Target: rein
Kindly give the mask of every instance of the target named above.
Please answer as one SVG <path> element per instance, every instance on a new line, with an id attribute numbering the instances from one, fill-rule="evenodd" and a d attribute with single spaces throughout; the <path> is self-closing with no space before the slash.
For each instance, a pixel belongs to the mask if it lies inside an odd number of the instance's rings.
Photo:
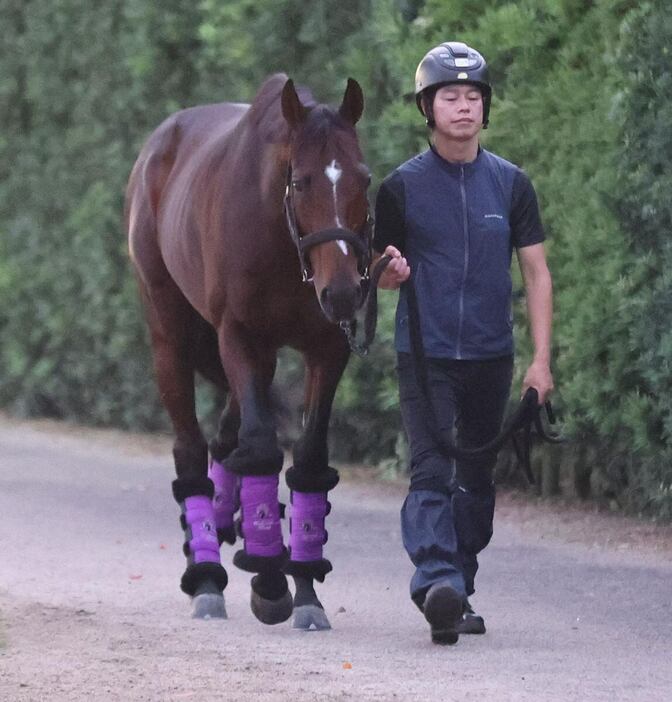
<path id="1" fill-rule="evenodd" d="M 484 445 L 469 449 L 458 446 L 440 430 L 434 406 L 431 399 L 427 370 L 427 362 L 421 332 L 420 315 L 413 281 L 409 279 L 405 284 L 407 296 L 411 353 L 414 370 L 424 403 L 430 432 L 443 454 L 450 459 L 464 460 L 499 450 L 507 441 L 511 440 L 518 459 L 530 484 L 534 484 L 535 480 L 531 468 L 530 452 L 533 428 L 541 440 L 554 444 L 563 443 L 564 437 L 547 431 L 542 420 L 542 409 L 545 411 L 549 425 L 555 424 L 555 417 L 550 400 L 542 408 L 538 403 L 537 389 L 529 388 L 514 411 L 505 421 L 499 434 Z M 377 283 L 392 257 L 386 255 L 381 257 L 374 267 L 370 279 L 370 287 L 365 316 L 364 343 L 353 350 L 365 356 L 374 337 L 377 323 Z M 352 348 L 354 340 L 348 336 Z"/>

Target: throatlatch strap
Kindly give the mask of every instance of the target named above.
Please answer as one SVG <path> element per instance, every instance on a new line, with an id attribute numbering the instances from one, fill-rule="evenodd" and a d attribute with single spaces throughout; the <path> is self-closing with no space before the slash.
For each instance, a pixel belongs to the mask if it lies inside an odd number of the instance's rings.
<path id="1" fill-rule="evenodd" d="M 235 513 L 239 507 L 239 496 L 238 492 L 239 482 L 238 476 L 212 458 L 209 468 L 208 474 L 214 485 L 214 492 L 213 503 L 215 524 L 217 529 L 228 529 L 233 527 Z"/>
<path id="2" fill-rule="evenodd" d="M 330 510 L 330 504 L 327 500 L 327 492 L 313 493 L 307 493 L 292 491 L 291 496 L 290 531 L 290 557 L 292 561 L 305 562 L 322 560 L 323 554 L 323 545 L 327 542 L 328 536 L 325 526 L 325 518 Z"/>
<path id="3" fill-rule="evenodd" d="M 241 481 L 240 497 L 241 505 L 242 527 L 245 553 L 251 556 L 275 557 L 281 555 L 284 551 L 280 519 L 280 508 L 278 500 L 278 475 L 272 476 L 242 476 Z"/>
<path id="4" fill-rule="evenodd" d="M 184 546 L 184 551 L 189 563 L 201 563 L 205 562 L 220 563 L 219 545 L 217 539 L 212 502 L 208 496 L 199 495 L 186 498 L 183 504 L 182 522 L 186 539 Z"/>

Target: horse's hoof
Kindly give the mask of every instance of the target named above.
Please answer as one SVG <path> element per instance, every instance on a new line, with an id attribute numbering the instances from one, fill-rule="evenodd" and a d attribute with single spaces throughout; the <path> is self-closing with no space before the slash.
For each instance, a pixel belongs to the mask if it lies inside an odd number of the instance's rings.
<path id="1" fill-rule="evenodd" d="M 278 624 L 289 619 L 293 610 L 293 599 L 291 593 L 288 591 L 277 600 L 272 600 L 263 598 L 252 589 L 251 598 L 251 609 L 256 618 L 261 622 L 268 625 Z"/>
<path id="2" fill-rule="evenodd" d="M 292 624 L 293 628 L 306 631 L 311 630 L 311 625 L 316 630 L 320 631 L 325 630 L 331 630 L 331 625 L 323 609 L 316 605 L 303 605 L 294 608 L 294 616 Z"/>
<path id="3" fill-rule="evenodd" d="M 222 593 L 205 593 L 197 595 L 192 598 L 192 617 L 198 619 L 211 619 L 215 618 L 222 619 L 227 619 L 224 597 Z"/>

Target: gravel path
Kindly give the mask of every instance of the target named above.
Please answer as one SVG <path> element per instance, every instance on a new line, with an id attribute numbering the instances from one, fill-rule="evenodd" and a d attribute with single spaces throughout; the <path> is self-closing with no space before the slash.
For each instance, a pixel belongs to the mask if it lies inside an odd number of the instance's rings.
<path id="1" fill-rule="evenodd" d="M 503 494 L 497 508 L 495 538 L 483 557 L 475 605 L 485 617 L 489 633 L 480 637 L 462 637 L 455 647 L 432 646 L 426 625 L 406 594 L 411 569 L 401 544 L 397 514 L 405 491 L 401 485 L 371 482 L 350 470 L 330 497 L 333 504 L 326 552 L 335 569 L 318 591 L 334 629 L 329 632 L 297 632 L 288 623 L 269 628 L 257 622 L 249 610 L 249 575 L 229 566 L 233 550 L 226 545 L 221 552 L 231 580 L 226 592 L 228 621 L 190 620 L 188 600 L 177 587 L 183 566 L 177 508 L 171 497 L 172 462 L 168 440 L 0 418 L 0 540 L 3 552 L 0 570 L 0 700 L 9 702 L 213 700 L 415 700 L 542 701 L 669 702 L 672 698 L 672 529 L 580 509 L 527 503 Z"/>

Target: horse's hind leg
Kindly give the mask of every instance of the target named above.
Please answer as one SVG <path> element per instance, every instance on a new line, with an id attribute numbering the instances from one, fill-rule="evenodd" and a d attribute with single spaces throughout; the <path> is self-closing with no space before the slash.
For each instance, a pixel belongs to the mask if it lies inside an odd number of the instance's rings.
<path id="1" fill-rule="evenodd" d="M 314 580 L 322 582 L 332 568 L 331 563 L 323 557 L 323 546 L 327 540 L 325 518 L 331 509 L 326 494 L 338 483 L 338 471 L 328 466 L 327 435 L 332 404 L 336 388 L 348 359 L 348 349 L 339 330 L 331 341 L 324 340 L 319 349 L 304 354 L 306 365 L 306 410 L 307 418 L 304 434 L 294 449 L 294 466 L 287 470 L 286 480 L 291 492 L 290 536 L 290 560 L 285 570 L 293 576 L 296 586 L 293 627 L 308 630 L 313 627 L 319 630 L 332 628 L 314 589 Z"/>
<path id="2" fill-rule="evenodd" d="M 151 335 L 157 380 L 163 403 L 170 416 L 176 436 L 173 451 L 177 476 L 173 484 L 173 494 L 182 511 L 180 521 L 185 534 L 184 552 L 187 559 L 187 567 L 181 579 L 181 589 L 192 598 L 193 616 L 199 618 L 226 617 L 223 593 L 227 583 L 227 574 L 221 564 L 213 511 L 213 485 L 207 474 L 207 446 L 196 417 L 194 384 L 195 350 L 193 335 L 196 317 L 194 312 L 172 281 L 167 281 L 152 297 L 143 289 Z"/>
<path id="3" fill-rule="evenodd" d="M 238 476 L 227 467 L 226 458 L 236 448 L 238 440 L 237 436 L 240 424 L 240 409 L 234 393 L 228 392 L 227 403 L 220 416 L 217 434 L 209 443 L 210 459 L 207 476 L 212 480 L 214 487 L 213 509 L 218 540 L 220 544 L 226 542 L 233 545 L 236 539 L 236 532 L 234 517 L 240 505 L 239 495 L 240 481 Z M 223 394 L 230 390 L 220 357 L 216 332 L 212 326 L 200 317 L 196 356 L 196 368 L 199 374 L 216 386 Z"/>
<path id="4" fill-rule="evenodd" d="M 209 465 L 208 474 L 214 485 L 214 500 L 215 520 L 218 539 L 220 544 L 225 542 L 233 545 L 236 540 L 237 532 L 234 519 L 236 513 L 240 507 L 240 477 L 228 468 L 226 458 L 237 447 L 237 433 L 240 422 L 240 412 L 235 397 L 231 394 L 228 399 L 227 404 L 220 417 L 219 426 L 217 434 L 209 443 L 211 459 Z"/>

